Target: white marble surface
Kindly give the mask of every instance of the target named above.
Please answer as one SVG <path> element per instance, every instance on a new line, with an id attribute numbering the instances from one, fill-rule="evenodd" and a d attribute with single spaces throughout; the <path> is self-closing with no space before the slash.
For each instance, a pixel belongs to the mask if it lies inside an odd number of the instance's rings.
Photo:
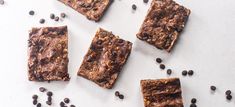
<path id="1" fill-rule="evenodd" d="M 33 107 L 31 97 L 34 93 L 40 93 L 40 99 L 45 107 L 44 99 L 47 97 L 43 94 L 38 92 L 38 88 L 43 85 L 54 92 L 53 103 L 53 107 L 59 107 L 58 104 L 64 97 L 68 97 L 72 99 L 72 103 L 80 107 L 143 107 L 142 96 L 140 90 L 139 80 L 144 79 L 152 79 L 167 78 L 166 72 L 160 70 L 155 61 L 155 57 L 162 57 L 167 67 L 174 70 L 172 77 L 180 77 L 182 84 L 183 96 L 185 107 L 189 107 L 191 97 L 198 98 L 198 107 L 235 107 L 235 98 L 230 102 L 226 101 L 224 93 L 226 89 L 230 89 L 235 92 L 235 29 L 235 0 L 175 0 L 179 3 L 191 9 L 192 13 L 185 29 L 172 53 L 168 53 L 159 50 L 137 39 L 135 36 L 145 16 L 150 3 L 148 5 L 144 4 L 142 0 L 115 0 L 101 21 L 102 22 L 96 23 L 88 20 L 80 14 L 56 0 L 6 0 L 6 4 L 0 7 L 0 50 L 1 48 L 0 57 L 1 76 L 0 79 L 0 107 Z M 61 82 L 43 83 L 29 82 L 27 78 L 27 47 L 28 31 L 31 27 L 40 26 L 59 26 L 60 25 L 68 25 L 69 33 L 69 73 L 72 77 L 70 82 Z M 111 31 L 122 38 L 130 41 L 134 43 L 132 53 L 118 80 L 113 89 L 109 90 L 101 88 L 89 81 L 75 75 L 95 33 L 98 27 L 101 27 Z M 49 13 L 59 14 L 64 11 L 68 16 L 64 21 L 58 23 L 49 19 Z M 195 73 L 194 77 L 181 77 L 181 71 L 185 69 L 193 69 Z M 126 96 L 123 101 L 113 96 L 117 89 Z M 218 89 L 216 93 L 212 94 L 209 89 L 209 85 L 215 85 Z M 137 9 L 134 13 L 130 8 L 133 3 L 137 4 Z M 45 18 L 47 22 L 43 25 L 38 24 L 40 18 Z M 37 13 L 33 16 L 28 15 L 29 10 L 33 10 Z"/>

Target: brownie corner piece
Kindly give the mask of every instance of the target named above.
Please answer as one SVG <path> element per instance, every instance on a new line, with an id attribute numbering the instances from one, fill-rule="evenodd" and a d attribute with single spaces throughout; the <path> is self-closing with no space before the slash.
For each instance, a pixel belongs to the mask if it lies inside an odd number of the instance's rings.
<path id="1" fill-rule="evenodd" d="M 176 3 L 175 1 L 171 0 L 153 0 L 143 23 L 139 31 L 136 36 L 141 40 L 145 41 L 159 49 L 168 51 L 169 52 L 171 51 L 174 45 L 180 34 L 184 28 L 191 11 L 183 6 Z"/>
<path id="2" fill-rule="evenodd" d="M 145 80 L 141 80 L 140 85 L 141 83 L 141 88 L 143 96 L 144 102 L 144 106 L 147 107 L 184 107 L 183 104 L 181 87 L 179 78 L 170 78 L 168 79 L 158 79 L 150 80 L 152 79 Z"/>
<path id="3" fill-rule="evenodd" d="M 96 21 L 96 22 L 100 20 L 107 9 L 112 2 L 114 0 L 59 0 L 59 1 L 72 8 L 83 15 L 87 17 L 87 19 Z"/>
<path id="4" fill-rule="evenodd" d="M 121 39 L 117 36 L 113 35 L 112 33 L 100 28 L 101 29 L 98 29 L 87 52 L 79 69 L 77 74 L 82 77 L 94 82 L 95 83 L 104 88 L 111 89 L 115 83 L 121 70 L 126 62 L 131 52 L 132 47 L 132 43 L 128 41 Z"/>
<path id="5" fill-rule="evenodd" d="M 28 50 L 28 77 L 30 81 L 68 81 L 70 78 L 68 72 L 68 61 L 69 63 L 68 56 L 68 35 L 67 26 L 62 26 L 58 27 L 46 27 L 32 28 L 30 32 L 29 31 Z"/>

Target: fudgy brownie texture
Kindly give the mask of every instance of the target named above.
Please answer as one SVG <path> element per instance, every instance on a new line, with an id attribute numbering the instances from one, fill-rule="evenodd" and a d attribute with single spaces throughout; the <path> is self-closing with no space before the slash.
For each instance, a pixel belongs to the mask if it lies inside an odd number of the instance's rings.
<path id="1" fill-rule="evenodd" d="M 184 28 L 188 18 L 190 14 L 190 10 L 178 4 L 172 0 L 153 0 L 151 4 L 151 6 L 140 29 L 138 35 L 137 33 L 137 38 L 144 41 L 160 49 L 163 49 L 169 52 L 170 52 L 179 36 L 180 32 L 182 32 L 183 28 Z"/>
<path id="2" fill-rule="evenodd" d="M 180 80 L 177 78 L 168 78 L 170 79 L 166 79 L 148 80 L 141 80 L 141 84 L 143 96 L 144 102 L 145 107 L 183 107 L 183 103 L 181 93 L 182 93 L 181 91 Z"/>
<path id="3" fill-rule="evenodd" d="M 132 48 L 132 43 L 128 41 L 126 41 L 114 35 L 110 32 L 104 30 L 100 28 L 96 33 L 94 37 L 90 46 L 90 48 L 85 56 L 78 72 L 78 75 L 83 77 L 94 82 L 100 86 L 108 89 L 112 88 L 122 68 L 127 60 Z"/>
<path id="4" fill-rule="evenodd" d="M 30 81 L 43 81 L 62 80 L 67 81 L 71 78 L 69 78 L 68 69 L 68 41 L 67 26 L 62 26 L 60 27 L 52 27 L 32 28 L 32 29 L 29 34 L 28 47 L 28 53 L 29 57 L 28 62 L 28 77 Z"/>
<path id="5" fill-rule="evenodd" d="M 84 15 L 90 20 L 99 21 L 103 15 L 105 11 L 109 6 L 111 4 L 112 0 L 58 0 L 61 2 L 69 6 L 74 9 L 80 13 Z"/>

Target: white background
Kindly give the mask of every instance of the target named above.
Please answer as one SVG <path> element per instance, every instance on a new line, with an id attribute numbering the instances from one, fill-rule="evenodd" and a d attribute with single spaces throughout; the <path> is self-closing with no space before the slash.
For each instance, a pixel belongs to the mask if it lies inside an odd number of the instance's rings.
<path id="1" fill-rule="evenodd" d="M 54 92 L 53 101 L 53 107 L 59 107 L 59 102 L 65 97 L 69 97 L 77 107 L 143 107 L 142 95 L 140 91 L 140 86 L 139 81 L 142 79 L 153 79 L 168 78 L 165 71 L 161 71 L 155 61 L 155 57 L 162 57 L 168 69 L 170 68 L 174 70 L 172 77 L 179 77 L 181 80 L 185 107 L 189 107 L 190 99 L 194 97 L 198 99 L 198 107 L 235 107 L 235 99 L 229 102 L 225 98 L 224 92 L 229 88 L 235 93 L 235 13 L 235 0 L 175 0 L 179 3 L 192 10 L 192 12 L 188 22 L 173 51 L 169 53 L 159 50 L 137 39 L 135 35 L 143 21 L 150 3 L 144 4 L 142 0 L 115 0 L 106 13 L 100 22 L 96 23 L 88 20 L 80 14 L 56 0 L 6 0 L 6 5 L 0 5 L 0 68 L 0 107 L 33 107 L 31 96 L 37 92 L 40 96 L 39 100 L 45 105 L 46 95 L 38 91 L 39 86 L 44 86 Z M 67 25 L 69 30 L 69 73 L 72 79 L 68 82 L 55 82 L 47 83 L 29 82 L 27 76 L 27 48 L 28 32 L 32 27 L 43 26 L 59 26 L 62 25 Z M 75 75 L 95 33 L 99 26 L 110 31 L 124 39 L 133 42 L 133 49 L 129 59 L 116 83 L 114 88 L 110 90 L 104 89 L 89 81 Z M 69 16 L 63 21 L 59 22 L 55 22 L 49 19 L 49 13 L 59 14 L 64 11 Z M 195 75 L 191 77 L 181 77 L 181 71 L 185 69 L 187 70 L 192 69 L 195 71 Z M 125 95 L 125 100 L 120 100 L 113 95 L 116 90 L 118 90 Z M 218 89 L 214 94 L 209 90 L 210 85 L 215 85 Z M 39 24 L 39 18 L 45 18 L 47 22 L 43 25 Z M 137 10 L 133 13 L 131 6 L 134 2 L 137 6 Z M 37 13 L 33 16 L 28 15 L 29 10 L 33 10 Z"/>

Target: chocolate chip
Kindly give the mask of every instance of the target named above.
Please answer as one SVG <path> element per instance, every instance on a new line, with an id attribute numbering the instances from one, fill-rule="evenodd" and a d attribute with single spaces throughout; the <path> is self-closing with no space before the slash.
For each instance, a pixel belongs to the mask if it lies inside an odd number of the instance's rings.
<path id="1" fill-rule="evenodd" d="M 60 102 L 60 106 L 63 107 L 65 106 L 65 103 L 64 102 Z"/>
<path id="2" fill-rule="evenodd" d="M 224 93 L 227 95 L 231 95 L 232 91 L 231 93 L 231 90 L 228 90 Z"/>
<path id="3" fill-rule="evenodd" d="M 52 13 L 51 12 L 50 17 L 51 19 L 55 19 L 55 15 Z"/>
<path id="4" fill-rule="evenodd" d="M 226 98 L 227 100 L 231 100 L 232 99 L 232 95 L 227 95 Z"/>
<path id="5" fill-rule="evenodd" d="M 0 5 L 4 5 L 5 1 L 4 0 L 0 0 Z"/>
<path id="6" fill-rule="evenodd" d="M 197 99 L 196 98 L 192 98 L 191 101 L 191 103 L 196 103 L 197 101 Z"/>
<path id="7" fill-rule="evenodd" d="M 156 58 L 156 62 L 159 63 L 163 62 L 162 61 L 162 59 L 160 58 Z"/>
<path id="8" fill-rule="evenodd" d="M 44 24 L 45 23 L 45 19 L 41 19 L 40 18 L 39 23 Z"/>
<path id="9" fill-rule="evenodd" d="M 197 105 L 195 104 L 190 104 L 190 107 L 197 107 Z"/>
<path id="10" fill-rule="evenodd" d="M 188 73 L 189 76 L 191 76 L 195 73 L 194 72 L 193 70 L 189 70 Z"/>
<path id="11" fill-rule="evenodd" d="M 149 0 L 143 0 L 144 3 L 148 3 Z"/>
<path id="12" fill-rule="evenodd" d="M 46 101 L 47 106 L 48 105 L 52 105 L 52 102 L 50 101 Z"/>
<path id="13" fill-rule="evenodd" d="M 124 99 L 124 95 L 120 94 L 118 97 L 120 98 L 118 99 Z"/>
<path id="14" fill-rule="evenodd" d="M 115 96 L 119 96 L 120 95 L 119 91 L 116 91 L 115 94 Z"/>
<path id="15" fill-rule="evenodd" d="M 70 105 L 70 107 L 77 107 L 74 105 Z"/>
<path id="16" fill-rule="evenodd" d="M 46 88 L 42 87 L 40 87 L 39 90 L 41 92 L 45 92 L 46 90 Z"/>
<path id="17" fill-rule="evenodd" d="M 39 103 L 38 102 L 37 107 L 41 107 L 41 103 Z"/>
<path id="18" fill-rule="evenodd" d="M 66 15 L 65 13 L 61 13 L 60 15 L 63 19 L 64 17 L 65 19 Z"/>
<path id="19" fill-rule="evenodd" d="M 36 13 L 32 10 L 30 10 L 29 13 L 29 15 L 34 15 Z"/>
<path id="20" fill-rule="evenodd" d="M 134 3 L 132 6 L 133 11 L 134 10 L 138 9 L 137 8 L 137 7 Z"/>
<path id="21" fill-rule="evenodd" d="M 57 15 L 54 20 L 57 21 L 59 21 L 59 17 Z"/>
<path id="22" fill-rule="evenodd" d="M 185 70 L 183 70 L 182 73 L 183 76 L 186 76 L 188 72 Z"/>
<path id="23" fill-rule="evenodd" d="M 165 65 L 164 64 L 160 64 L 159 68 L 160 66 L 160 69 L 164 70 L 165 69 Z"/>
<path id="24" fill-rule="evenodd" d="M 47 96 L 52 96 L 53 94 L 50 90 L 48 93 L 47 91 Z"/>
<path id="25" fill-rule="evenodd" d="M 52 97 L 50 96 L 48 96 L 47 101 L 51 101 L 50 102 L 52 101 Z"/>
<path id="26" fill-rule="evenodd" d="M 171 69 L 167 69 L 167 74 L 170 75 L 171 75 L 172 71 Z"/>
<path id="27" fill-rule="evenodd" d="M 68 98 L 64 98 L 64 102 L 68 104 L 70 101 L 70 99 Z"/>
<path id="28" fill-rule="evenodd" d="M 34 95 L 31 97 L 35 100 L 38 99 L 38 95 Z"/>
<path id="29" fill-rule="evenodd" d="M 217 90 L 216 89 L 216 87 L 214 86 L 210 86 L 210 89 L 213 91 Z"/>
<path id="30" fill-rule="evenodd" d="M 37 100 L 34 99 L 33 101 L 33 105 L 36 105 L 37 104 Z"/>

